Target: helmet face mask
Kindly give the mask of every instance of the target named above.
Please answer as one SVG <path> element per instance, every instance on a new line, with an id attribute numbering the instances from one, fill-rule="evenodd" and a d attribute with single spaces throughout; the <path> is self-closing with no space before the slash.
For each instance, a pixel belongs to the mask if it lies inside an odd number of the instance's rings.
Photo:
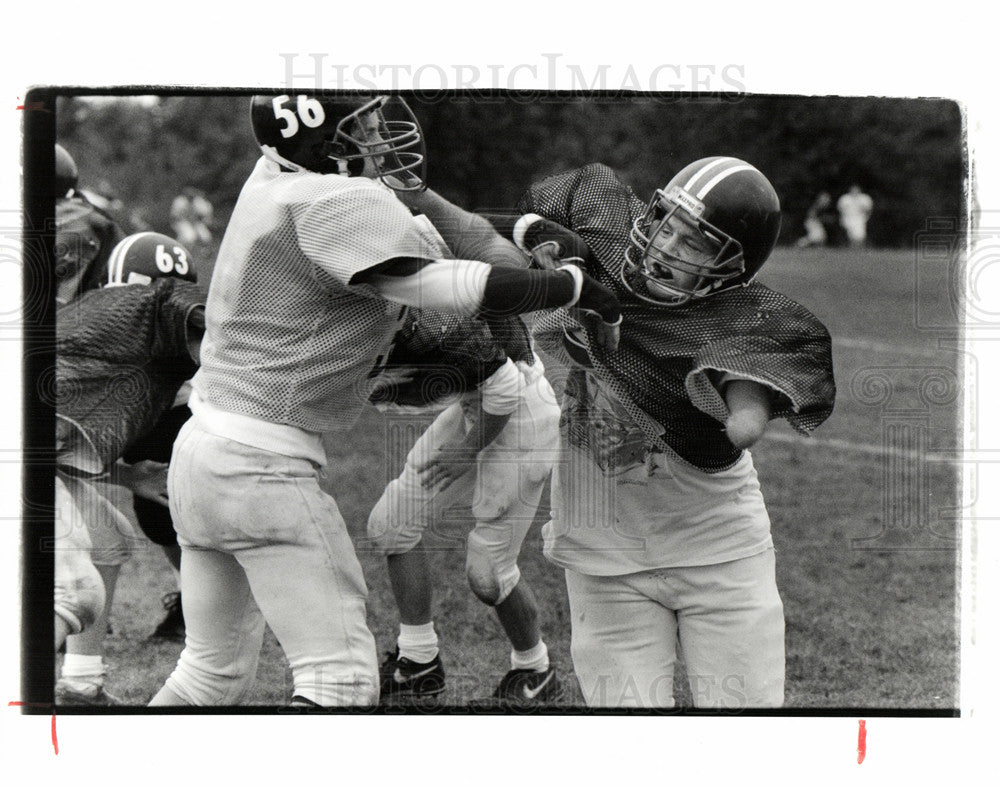
<path id="1" fill-rule="evenodd" d="M 374 177 L 398 191 L 425 189 L 425 158 L 423 140 L 419 124 L 408 105 L 399 97 L 380 96 L 364 104 L 338 123 L 331 148 L 337 153 L 327 152 L 327 157 L 335 161 L 341 160 L 347 162 L 348 171 L 352 169 L 352 163 L 360 161 L 363 165 L 372 164 Z"/>
<path id="2" fill-rule="evenodd" d="M 634 221 L 620 278 L 624 286 L 637 298 L 657 306 L 675 307 L 750 283 L 767 258 L 776 241 L 780 225 L 780 205 L 772 186 L 760 172 L 745 162 L 727 157 L 713 157 L 697 161 L 681 170 L 665 188 L 656 191 L 643 214 Z"/>
<path id="3" fill-rule="evenodd" d="M 294 97 L 286 94 L 277 96 L 255 96 L 251 104 L 251 120 L 255 136 L 265 156 L 287 169 L 350 176 L 365 176 L 377 179 L 397 191 L 425 189 L 425 148 L 419 123 L 403 98 L 386 96 L 371 98 L 298 94 Z"/>
<path id="4" fill-rule="evenodd" d="M 739 242 L 717 228 L 701 220 L 677 199 L 677 194 L 657 190 L 643 215 L 634 222 L 630 235 L 630 245 L 626 253 L 626 265 L 623 269 L 623 281 L 636 297 L 656 305 L 676 306 L 709 294 L 722 283 L 743 274 L 745 270 L 742 249 Z"/>

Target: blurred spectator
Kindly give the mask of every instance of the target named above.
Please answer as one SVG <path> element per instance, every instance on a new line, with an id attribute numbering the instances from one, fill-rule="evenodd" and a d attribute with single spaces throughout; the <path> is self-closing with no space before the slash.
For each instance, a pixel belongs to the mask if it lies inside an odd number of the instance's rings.
<path id="1" fill-rule="evenodd" d="M 840 216 L 840 223 L 847 236 L 849 244 L 853 247 L 862 247 L 866 245 L 867 233 L 867 224 L 873 209 L 873 202 L 870 196 L 862 192 L 859 186 L 855 184 L 850 187 L 849 191 L 839 198 L 837 205 Z"/>
<path id="2" fill-rule="evenodd" d="M 836 226 L 836 216 L 831 195 L 825 191 L 821 191 L 808 209 L 804 224 L 807 234 L 796 242 L 800 248 L 815 246 L 823 246 L 828 245 L 834 233 Z"/>
<path id="3" fill-rule="evenodd" d="M 175 236 L 181 244 L 190 246 L 198 244 L 209 244 L 212 239 L 211 226 L 213 218 L 213 206 L 203 193 L 191 187 L 186 187 L 172 202 L 170 213 L 171 225 Z"/>

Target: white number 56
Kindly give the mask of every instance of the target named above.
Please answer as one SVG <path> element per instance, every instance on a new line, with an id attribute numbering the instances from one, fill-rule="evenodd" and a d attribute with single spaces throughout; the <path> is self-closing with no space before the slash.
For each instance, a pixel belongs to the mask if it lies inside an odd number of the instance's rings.
<path id="1" fill-rule="evenodd" d="M 283 120 L 286 124 L 281 130 L 282 136 L 286 138 L 294 136 L 298 131 L 300 122 L 311 129 L 319 126 L 325 121 L 325 113 L 321 104 L 317 99 L 302 95 L 296 96 L 296 113 L 283 105 L 291 98 L 287 95 L 282 95 L 274 98 L 272 104 L 276 119 Z"/>

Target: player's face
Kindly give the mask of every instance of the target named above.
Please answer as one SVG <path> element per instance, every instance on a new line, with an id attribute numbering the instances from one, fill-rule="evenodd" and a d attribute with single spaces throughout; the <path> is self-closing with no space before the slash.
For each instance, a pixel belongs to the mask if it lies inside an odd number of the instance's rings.
<path id="1" fill-rule="evenodd" d="M 715 260 L 720 250 L 720 244 L 706 236 L 698 229 L 697 224 L 680 209 L 667 215 L 653 228 L 650 243 L 643 261 L 644 270 L 650 278 L 645 279 L 647 291 L 654 297 L 660 296 L 669 299 L 677 295 L 677 289 L 690 290 L 696 289 L 701 279 L 697 274 L 681 270 L 668 264 L 673 261 L 709 267 Z"/>
<path id="2" fill-rule="evenodd" d="M 366 151 L 376 152 L 389 149 L 388 145 L 384 145 L 383 126 L 380 113 L 376 111 L 372 111 L 359 116 L 351 130 L 351 134 L 371 146 Z M 380 175 L 380 169 L 385 169 L 385 156 L 376 156 L 364 159 L 363 177 L 375 178 Z"/>

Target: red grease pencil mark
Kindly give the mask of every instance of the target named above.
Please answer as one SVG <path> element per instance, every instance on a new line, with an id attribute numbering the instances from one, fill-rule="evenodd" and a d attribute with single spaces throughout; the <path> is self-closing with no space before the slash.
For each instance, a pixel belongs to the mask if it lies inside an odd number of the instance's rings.
<path id="1" fill-rule="evenodd" d="M 51 735 L 54 752 L 57 756 L 59 752 L 56 725 L 56 714 L 53 712 L 51 720 Z M 32 703 L 27 703 L 19 701 L 8 701 L 8 707 L 20 707 L 24 706 L 29 707 L 52 707 L 48 704 Z"/>
<path id="2" fill-rule="evenodd" d="M 15 109 L 27 111 L 37 111 L 50 112 L 45 107 L 43 101 L 37 101 L 15 106 Z M 17 98 L 20 99 L 19 95 Z"/>
<path id="3" fill-rule="evenodd" d="M 857 760 L 858 764 L 862 764 L 866 755 L 866 724 L 865 720 L 859 720 L 857 752 Z"/>

